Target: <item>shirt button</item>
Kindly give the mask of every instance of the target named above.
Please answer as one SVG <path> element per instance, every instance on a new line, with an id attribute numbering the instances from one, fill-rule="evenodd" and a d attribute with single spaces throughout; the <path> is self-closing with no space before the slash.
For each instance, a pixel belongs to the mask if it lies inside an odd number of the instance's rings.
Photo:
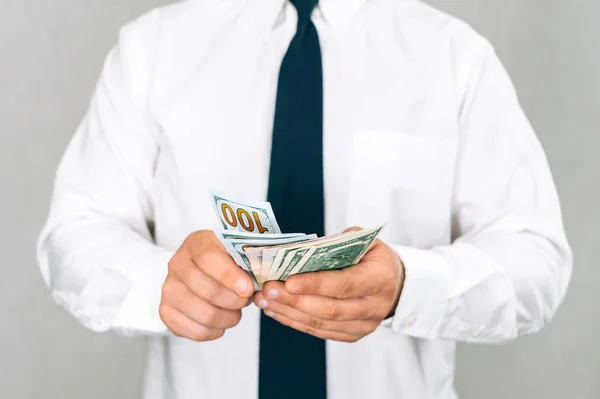
<path id="1" fill-rule="evenodd" d="M 417 316 L 415 315 L 409 316 L 405 323 L 406 327 L 410 327 L 416 324 L 417 320 Z"/>

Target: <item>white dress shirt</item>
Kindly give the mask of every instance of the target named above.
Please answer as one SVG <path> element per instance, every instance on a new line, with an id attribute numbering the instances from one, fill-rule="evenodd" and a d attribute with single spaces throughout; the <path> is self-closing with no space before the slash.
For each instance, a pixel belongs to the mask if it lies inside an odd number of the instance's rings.
<path id="1" fill-rule="evenodd" d="M 570 278 L 572 257 L 564 232 L 558 198 L 544 152 L 520 106 L 512 83 L 489 43 L 463 23 L 416 0 L 322 0 L 312 15 L 322 44 L 324 83 L 324 159 L 327 233 L 334 233 L 355 225 L 371 227 L 388 222 L 381 238 L 395 249 L 406 266 L 406 281 L 396 313 L 371 335 L 354 344 L 327 342 L 328 395 L 330 399 L 453 399 L 455 341 L 498 343 L 540 330 L 552 318 L 564 296 Z M 107 60 L 88 113 L 69 146 L 58 169 L 50 216 L 38 242 L 39 265 L 55 299 L 89 329 L 150 336 L 145 399 L 258 398 L 259 309 L 252 305 L 244 310 L 241 323 L 216 342 L 197 343 L 172 336 L 159 318 L 158 308 L 169 259 L 190 232 L 220 228 L 211 203 L 210 188 L 252 200 L 266 200 L 274 106 L 280 64 L 296 29 L 297 15 L 293 5 L 283 0 L 192 0 L 157 9 L 125 26 Z"/>

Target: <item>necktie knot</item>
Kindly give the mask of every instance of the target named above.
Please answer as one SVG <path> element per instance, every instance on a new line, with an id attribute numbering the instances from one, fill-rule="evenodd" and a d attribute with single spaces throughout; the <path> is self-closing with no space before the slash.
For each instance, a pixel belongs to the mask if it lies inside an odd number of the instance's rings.
<path id="1" fill-rule="evenodd" d="M 306 21 L 310 20 L 313 9 L 317 6 L 318 0 L 291 0 L 291 2 L 297 10 L 299 23 L 301 21 Z"/>

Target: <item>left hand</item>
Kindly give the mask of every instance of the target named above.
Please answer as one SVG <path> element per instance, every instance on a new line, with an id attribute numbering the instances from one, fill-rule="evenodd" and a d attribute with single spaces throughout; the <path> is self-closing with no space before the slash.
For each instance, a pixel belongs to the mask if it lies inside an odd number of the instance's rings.
<path id="1" fill-rule="evenodd" d="M 342 270 L 329 271 L 295 275 L 285 283 L 274 281 L 266 283 L 262 291 L 255 294 L 254 303 L 268 315 L 284 325 L 320 338 L 345 342 L 355 342 L 373 332 L 384 320 L 392 315 L 398 303 L 404 280 L 404 267 L 398 255 L 388 246 L 377 239 L 359 264 Z"/>

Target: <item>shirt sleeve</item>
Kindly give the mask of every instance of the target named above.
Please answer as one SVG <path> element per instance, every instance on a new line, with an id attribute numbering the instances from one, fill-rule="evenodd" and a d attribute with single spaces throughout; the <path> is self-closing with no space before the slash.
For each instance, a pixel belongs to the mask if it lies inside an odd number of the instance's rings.
<path id="1" fill-rule="evenodd" d="M 110 53 L 106 61 L 88 112 L 65 152 L 58 168 L 49 216 L 38 241 L 37 251 L 39 266 L 55 300 L 74 315 L 85 327 L 97 331 L 113 330 L 125 334 L 163 334 L 167 331 L 158 314 L 162 288 L 167 272 L 167 265 L 174 252 L 153 244 L 151 227 L 153 215 L 151 196 L 155 162 L 158 154 L 157 127 L 146 108 L 147 89 L 150 76 L 146 60 L 148 50 L 138 38 L 131 24 L 121 31 L 118 44 Z"/>
<path id="2" fill-rule="evenodd" d="M 468 78 L 460 118 L 461 133 L 453 202 L 453 244 L 424 250 L 400 246 L 393 246 L 405 265 L 405 284 L 394 317 L 386 323 L 396 332 L 420 338 L 495 343 L 512 339 L 520 335 L 537 332 L 551 320 L 564 297 L 571 276 L 572 256 L 564 231 L 558 197 L 544 151 L 519 104 L 512 82 L 490 44 L 485 42 L 472 65 Z"/>

